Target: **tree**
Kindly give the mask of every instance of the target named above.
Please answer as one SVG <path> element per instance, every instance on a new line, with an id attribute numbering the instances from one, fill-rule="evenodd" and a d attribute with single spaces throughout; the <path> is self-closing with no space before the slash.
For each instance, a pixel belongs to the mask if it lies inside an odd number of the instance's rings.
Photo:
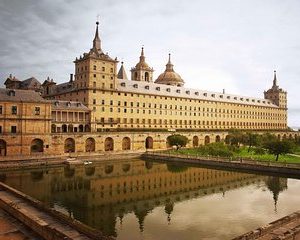
<path id="1" fill-rule="evenodd" d="M 229 133 L 227 141 L 228 141 L 230 145 L 234 145 L 238 146 L 243 142 L 244 134 L 239 130 L 235 129 L 231 129 L 230 131 L 229 129 Z"/>
<path id="2" fill-rule="evenodd" d="M 293 147 L 290 141 L 285 141 L 287 140 L 281 141 L 277 140 L 273 140 L 265 143 L 265 147 L 269 152 L 270 154 L 274 154 L 276 157 L 276 161 L 278 161 L 279 157 L 280 154 L 284 154 L 291 153 Z"/>
<path id="3" fill-rule="evenodd" d="M 274 142 L 278 141 L 278 138 L 274 135 L 270 133 L 266 132 L 268 133 L 265 133 L 261 135 L 260 134 L 259 140 L 260 146 L 265 147 L 265 145 L 269 143 L 270 142 Z"/>
<path id="4" fill-rule="evenodd" d="M 248 152 L 250 152 L 251 148 L 251 147 L 256 146 L 260 145 L 259 144 L 259 135 L 257 134 L 255 134 L 251 132 L 247 132 L 242 139 L 243 143 L 243 144 L 248 145 Z"/>
<path id="5" fill-rule="evenodd" d="M 170 136 L 167 138 L 167 140 L 170 146 L 176 146 L 178 150 L 181 146 L 182 147 L 186 146 L 189 141 L 187 137 L 179 134 L 175 134 Z"/>

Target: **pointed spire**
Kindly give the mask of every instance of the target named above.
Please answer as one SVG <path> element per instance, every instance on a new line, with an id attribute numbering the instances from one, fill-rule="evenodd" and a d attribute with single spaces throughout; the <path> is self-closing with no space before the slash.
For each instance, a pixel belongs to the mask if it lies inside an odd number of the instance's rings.
<path id="1" fill-rule="evenodd" d="M 117 78 L 119 79 L 123 79 L 128 80 L 127 75 L 125 69 L 123 65 L 125 63 L 121 62 L 121 66 L 118 73 Z"/>
<path id="2" fill-rule="evenodd" d="M 144 48 L 145 47 L 142 47 L 140 59 L 140 62 L 145 62 Z"/>
<path id="3" fill-rule="evenodd" d="M 171 63 L 171 54 L 169 53 L 168 63 L 166 65 L 166 71 L 174 71 L 173 68 L 174 65 Z"/>
<path id="4" fill-rule="evenodd" d="M 95 36 L 93 42 L 93 49 L 100 53 L 102 53 L 101 46 L 101 41 L 99 36 L 98 27 L 99 23 L 97 20 L 96 25 L 96 29 Z"/>
<path id="5" fill-rule="evenodd" d="M 273 83 L 273 87 L 277 87 L 278 86 L 277 83 L 277 79 L 276 70 L 274 70 L 274 76 Z"/>

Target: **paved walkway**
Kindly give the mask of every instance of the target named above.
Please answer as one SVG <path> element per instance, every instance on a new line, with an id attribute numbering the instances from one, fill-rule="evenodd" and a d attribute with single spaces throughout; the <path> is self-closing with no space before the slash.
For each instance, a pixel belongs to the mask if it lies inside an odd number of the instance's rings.
<path id="1" fill-rule="evenodd" d="M 14 217 L 31 228 L 34 231 L 45 239 L 58 240 L 58 239 L 87 240 L 93 239 L 102 240 L 111 240 L 112 238 L 104 236 L 101 232 L 90 228 L 83 224 L 67 217 L 53 210 L 43 207 L 39 201 L 35 200 L 16 190 L 0 182 L 0 206 L 8 212 Z M 3 226 L 3 232 L 11 231 L 13 233 L 18 234 L 13 238 L 6 238 L 9 239 L 33 239 L 31 238 L 26 238 L 12 226 L 12 222 L 6 221 L 4 217 Z M 5 238 L 0 238 L 1 240 Z"/>
<path id="2" fill-rule="evenodd" d="M 42 238 L 38 236 L 20 222 L 14 218 L 13 218 L 6 213 L 2 210 L 0 208 L 0 239 L 3 240 L 27 240 L 31 239 L 32 240 L 42 240 Z"/>
<path id="3" fill-rule="evenodd" d="M 292 214 L 277 220 L 263 227 L 261 227 L 257 229 L 235 238 L 232 240 L 300 240 L 300 211 L 299 211 Z"/>
<path id="4" fill-rule="evenodd" d="M 300 218 L 296 219 L 294 219 L 294 220 L 287 223 L 273 230 L 272 230 L 264 235 L 257 238 L 259 240 L 263 240 L 286 239 L 300 240 Z"/>

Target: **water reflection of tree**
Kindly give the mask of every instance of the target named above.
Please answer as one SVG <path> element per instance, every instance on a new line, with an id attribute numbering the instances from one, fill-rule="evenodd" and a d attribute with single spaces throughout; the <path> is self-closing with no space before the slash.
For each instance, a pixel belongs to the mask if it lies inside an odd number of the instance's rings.
<path id="1" fill-rule="evenodd" d="M 271 176 L 267 177 L 267 178 L 265 182 L 268 188 L 273 194 L 274 204 L 275 208 L 274 211 L 277 212 L 277 204 L 279 196 L 279 193 L 287 189 L 287 178 L 274 177 Z"/>

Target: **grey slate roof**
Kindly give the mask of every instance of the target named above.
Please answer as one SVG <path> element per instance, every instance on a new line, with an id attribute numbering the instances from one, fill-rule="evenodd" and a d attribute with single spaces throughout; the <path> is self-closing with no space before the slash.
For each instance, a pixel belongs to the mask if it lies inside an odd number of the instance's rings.
<path id="1" fill-rule="evenodd" d="M 124 68 L 123 63 L 122 64 L 119 70 L 117 77 L 119 79 L 123 79 L 128 80 L 126 72 Z"/>
<path id="2" fill-rule="evenodd" d="M 27 90 L 11 89 L 0 88 L 0 102 L 27 102 L 46 103 L 50 103 L 50 102 L 41 97 L 39 93 L 35 91 L 31 90 Z"/>
<path id="3" fill-rule="evenodd" d="M 87 107 L 80 102 L 74 101 L 68 101 L 56 100 L 52 100 L 51 102 L 52 106 L 52 110 L 69 110 L 86 111 L 90 111 Z"/>
<path id="4" fill-rule="evenodd" d="M 29 89 L 40 88 L 41 86 L 41 84 L 36 78 L 32 77 L 30 78 L 29 78 L 25 80 L 21 81 L 21 87 Z"/>

